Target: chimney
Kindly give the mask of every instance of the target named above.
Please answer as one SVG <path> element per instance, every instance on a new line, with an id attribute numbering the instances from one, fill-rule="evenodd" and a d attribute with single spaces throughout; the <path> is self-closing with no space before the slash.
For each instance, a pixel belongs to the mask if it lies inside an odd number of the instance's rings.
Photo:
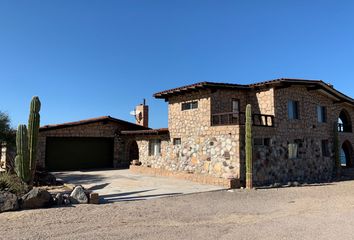
<path id="1" fill-rule="evenodd" d="M 136 117 L 136 124 L 143 126 L 147 128 L 148 128 L 148 114 L 149 108 L 146 104 L 146 100 L 144 98 L 143 102 L 144 103 L 137 106 L 136 107 L 136 111 L 135 109 L 136 114 L 135 119 Z"/>

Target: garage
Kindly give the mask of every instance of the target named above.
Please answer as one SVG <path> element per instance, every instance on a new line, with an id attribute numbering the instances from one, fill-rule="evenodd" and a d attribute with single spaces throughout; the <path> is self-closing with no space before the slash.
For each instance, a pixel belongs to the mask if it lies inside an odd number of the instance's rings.
<path id="1" fill-rule="evenodd" d="M 46 165 L 48 170 L 52 171 L 93 169 L 106 168 L 113 168 L 113 158 L 114 142 L 113 138 L 78 137 L 47 137 L 46 160 Z"/>
<path id="2" fill-rule="evenodd" d="M 123 168 L 129 166 L 130 160 L 125 151 L 127 143 L 132 142 L 129 137 L 121 134 L 122 131 L 133 130 L 146 130 L 146 127 L 108 116 L 94 118 L 72 122 L 42 126 L 39 130 L 37 162 L 37 167 L 43 169 L 51 171 L 79 170 L 90 169 L 119 168 Z"/>

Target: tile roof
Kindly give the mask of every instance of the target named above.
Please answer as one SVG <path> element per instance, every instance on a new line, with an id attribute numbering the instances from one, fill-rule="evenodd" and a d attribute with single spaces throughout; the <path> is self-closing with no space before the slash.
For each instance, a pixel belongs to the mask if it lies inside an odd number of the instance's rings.
<path id="1" fill-rule="evenodd" d="M 316 87 L 323 90 L 332 95 L 336 97 L 342 101 L 348 102 L 354 105 L 354 100 L 350 97 L 333 88 L 333 86 L 321 80 L 309 80 L 305 79 L 285 78 L 281 78 L 277 79 L 271 80 L 251 84 L 233 84 L 229 83 L 207 82 L 201 82 L 193 84 L 171 89 L 159 92 L 154 94 L 153 97 L 168 100 L 169 97 L 174 96 L 180 94 L 185 94 L 193 91 L 197 91 L 201 89 L 233 89 L 248 90 L 260 88 L 265 87 L 269 87 L 297 85 L 304 85 Z"/>
<path id="2" fill-rule="evenodd" d="M 69 122 L 60 124 L 47 125 L 40 127 L 39 131 L 44 131 L 57 129 L 75 126 L 82 125 L 99 122 L 112 122 L 130 126 L 135 129 L 140 129 L 144 130 L 149 129 L 139 125 L 109 116 L 102 116 L 100 117 L 87 119 L 73 122 Z"/>

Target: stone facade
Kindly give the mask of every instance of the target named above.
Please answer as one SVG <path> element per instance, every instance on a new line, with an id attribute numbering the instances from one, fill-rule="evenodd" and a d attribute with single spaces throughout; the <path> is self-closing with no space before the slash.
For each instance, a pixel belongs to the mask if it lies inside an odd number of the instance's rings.
<path id="1" fill-rule="evenodd" d="M 203 89 L 168 97 L 168 123 L 169 135 L 159 136 L 137 136 L 136 138 L 139 148 L 139 157 L 143 166 L 171 171 L 200 174 L 226 179 L 238 179 L 243 182 L 245 177 L 244 127 L 242 120 L 242 114 L 245 110 L 247 104 L 251 104 L 253 114 L 270 115 L 273 122 L 268 126 L 253 126 L 254 147 L 253 151 L 254 181 L 256 185 L 262 185 L 277 182 L 287 183 L 289 181 L 313 182 L 330 180 L 333 176 L 335 164 L 334 155 L 334 127 L 337 123 L 340 112 L 344 110 L 349 113 L 350 119 L 354 119 L 354 109 L 352 104 L 338 102 L 333 96 L 317 89 L 311 90 L 306 84 L 279 88 L 271 86 L 250 89 Z M 238 100 L 240 115 L 234 117 L 239 119 L 234 124 L 217 126 L 213 124 L 213 115 L 232 112 L 232 99 Z M 150 139 L 161 139 L 161 154 L 157 156 L 149 156 L 149 143 Z M 288 100 L 298 101 L 299 119 L 289 120 L 288 115 Z M 339 132 L 340 147 L 345 141 L 349 141 L 354 149 L 354 134 Z M 318 122 L 317 106 L 322 106 L 326 108 L 326 122 Z M 199 107 L 186 110 L 182 110 L 182 104 L 196 101 Z M 296 144 L 297 152 L 296 156 L 290 158 L 289 147 Z M 324 143 L 328 149 L 328 154 L 324 154 Z M 180 139 L 180 144 L 174 144 L 174 139 Z"/>

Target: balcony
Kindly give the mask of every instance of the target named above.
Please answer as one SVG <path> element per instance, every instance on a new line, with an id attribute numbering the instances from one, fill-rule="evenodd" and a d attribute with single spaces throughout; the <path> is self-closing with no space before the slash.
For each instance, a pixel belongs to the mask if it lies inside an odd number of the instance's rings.
<path id="1" fill-rule="evenodd" d="M 352 126 L 349 124 L 338 123 L 338 132 L 343 133 L 347 132 L 350 133 L 352 132 Z"/>
<path id="2" fill-rule="evenodd" d="M 245 112 L 225 112 L 227 113 L 222 113 L 212 114 L 211 121 L 211 125 L 213 126 L 234 125 L 245 125 Z M 252 114 L 252 120 L 253 126 L 272 127 L 274 127 L 274 116 L 272 115 L 258 114 Z"/>

